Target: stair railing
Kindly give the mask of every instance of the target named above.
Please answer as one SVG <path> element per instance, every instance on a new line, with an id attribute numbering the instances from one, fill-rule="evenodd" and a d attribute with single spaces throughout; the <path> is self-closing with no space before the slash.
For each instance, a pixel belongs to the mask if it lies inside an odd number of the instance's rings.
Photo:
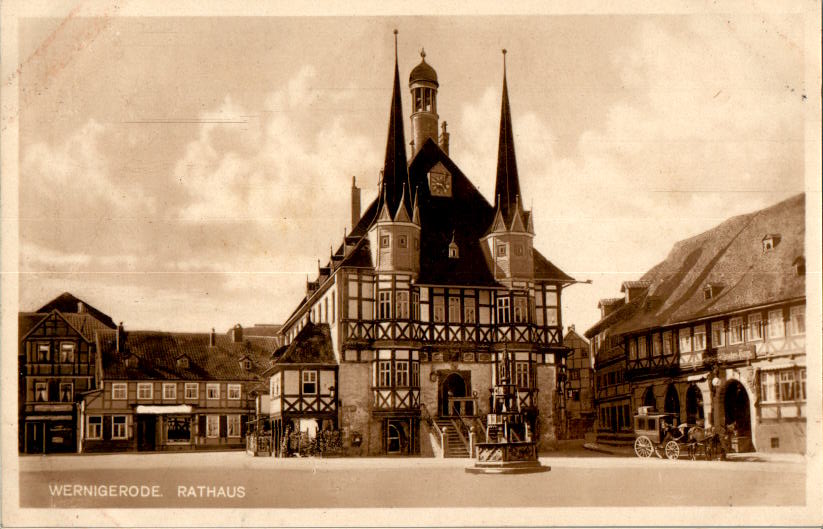
<path id="1" fill-rule="evenodd" d="M 432 418 L 425 403 L 420 403 L 421 415 L 423 419 L 429 427 L 429 428 L 435 432 L 436 441 L 438 441 L 441 454 L 441 457 L 445 457 L 445 453 L 447 445 L 447 441 L 446 434 Z"/>

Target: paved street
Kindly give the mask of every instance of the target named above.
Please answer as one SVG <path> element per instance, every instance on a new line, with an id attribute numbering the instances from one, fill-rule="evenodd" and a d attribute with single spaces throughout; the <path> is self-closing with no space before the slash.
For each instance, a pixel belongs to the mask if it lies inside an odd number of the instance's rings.
<path id="1" fill-rule="evenodd" d="M 532 507 L 694 505 L 717 506 L 762 506 L 803 505 L 805 496 L 805 467 L 803 462 L 732 462 L 644 460 L 596 455 L 540 458 L 552 471 L 526 475 L 470 475 L 463 470 L 472 462 L 461 459 L 398 458 L 338 459 L 289 459 L 253 458 L 237 451 L 217 453 L 139 454 L 29 457 L 20 458 L 20 507 L 236 507 L 240 508 L 313 507 L 467 507 L 528 506 Z"/>

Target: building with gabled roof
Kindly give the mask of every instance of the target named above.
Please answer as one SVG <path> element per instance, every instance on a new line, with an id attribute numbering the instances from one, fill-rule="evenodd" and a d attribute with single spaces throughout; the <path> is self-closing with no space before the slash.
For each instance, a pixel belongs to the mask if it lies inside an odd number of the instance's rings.
<path id="1" fill-rule="evenodd" d="M 244 336 L 242 327 L 236 325 L 227 334 L 147 331 L 126 331 L 121 324 L 117 329 L 97 332 L 97 341 L 99 380 L 97 390 L 86 396 L 80 420 L 82 426 L 81 449 L 86 452 L 135 450 L 140 451 L 244 448 L 247 422 L 256 415 L 254 390 L 261 382 L 263 372 L 270 367 L 277 342 L 274 338 Z"/>
<path id="2" fill-rule="evenodd" d="M 524 209 L 515 154 L 513 129 L 504 64 L 498 158 L 494 202 L 489 203 L 449 155 L 449 135 L 437 112 L 437 98 L 441 83 L 424 53 L 411 73 L 408 86 L 412 97 L 410 158 L 404 133 L 399 67 L 396 56 L 385 155 L 376 199 L 361 212 L 359 188 L 352 182 L 352 227 L 313 281 L 307 281 L 307 292 L 281 328 L 286 345 L 296 342 L 307 325 L 328 325 L 331 348 L 338 368 L 336 425 L 342 432 L 344 450 L 355 455 L 445 453 L 437 436 L 428 434 L 447 429 L 452 437 L 448 454 L 466 455 L 469 428 L 480 432 L 489 409 L 489 396 L 501 372 L 516 373 L 521 408 L 527 411 L 530 436 L 543 447 L 555 441 L 556 362 L 567 352 L 562 342 L 561 291 L 575 281 L 531 246 L 535 233 L 532 212 Z"/>
<path id="3" fill-rule="evenodd" d="M 682 423 L 695 424 L 701 422 L 734 430 L 738 450 L 805 452 L 805 267 L 796 263 L 804 263 L 805 197 L 800 194 L 765 209 L 729 219 L 713 229 L 675 244 L 667 258 L 625 289 L 626 297 L 624 303 L 602 303 L 602 319 L 585 333 L 593 342 L 598 382 L 611 362 L 621 364 L 628 391 L 620 396 L 629 400 L 633 410 L 644 405 L 675 414 Z M 611 428 L 606 402 L 598 385 L 599 431 Z"/>

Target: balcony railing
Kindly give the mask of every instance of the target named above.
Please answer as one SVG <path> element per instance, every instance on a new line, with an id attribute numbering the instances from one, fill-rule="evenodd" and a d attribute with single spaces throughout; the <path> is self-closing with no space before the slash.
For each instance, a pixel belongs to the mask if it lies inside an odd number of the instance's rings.
<path id="1" fill-rule="evenodd" d="M 369 342 L 377 340 L 402 340 L 436 342 L 472 342 L 486 344 L 500 342 L 533 343 L 541 345 L 560 345 L 562 341 L 561 327 L 548 327 L 529 324 L 506 324 L 502 325 L 480 324 L 451 324 L 435 322 L 424 323 L 403 321 L 381 321 L 343 320 L 343 341 L 348 342 Z"/>

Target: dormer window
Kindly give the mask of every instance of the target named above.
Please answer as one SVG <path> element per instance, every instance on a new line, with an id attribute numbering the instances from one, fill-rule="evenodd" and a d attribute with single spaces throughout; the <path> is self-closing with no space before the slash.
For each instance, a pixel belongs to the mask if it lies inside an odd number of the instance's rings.
<path id="1" fill-rule="evenodd" d="M 185 369 L 189 368 L 189 360 L 187 357 L 183 356 L 177 359 L 177 367 L 183 369 Z"/>
<path id="2" fill-rule="evenodd" d="M 763 252 L 769 251 L 775 248 L 779 243 L 781 239 L 780 234 L 767 234 L 762 240 L 762 244 Z"/>
<path id="3" fill-rule="evenodd" d="M 802 255 L 794 260 L 793 265 L 795 272 L 797 276 L 805 276 L 805 259 Z"/>
<path id="4" fill-rule="evenodd" d="M 704 300 L 709 300 L 715 298 L 719 294 L 723 287 L 723 285 L 716 283 L 709 283 L 704 286 L 703 292 L 704 296 Z"/>
<path id="5" fill-rule="evenodd" d="M 129 355 L 125 360 L 125 365 L 130 368 L 136 368 L 138 363 L 138 360 L 136 356 L 132 355 Z"/>
<path id="6" fill-rule="evenodd" d="M 251 369 L 252 365 L 251 360 L 247 358 L 243 358 L 240 363 L 242 369 L 248 371 Z"/>

